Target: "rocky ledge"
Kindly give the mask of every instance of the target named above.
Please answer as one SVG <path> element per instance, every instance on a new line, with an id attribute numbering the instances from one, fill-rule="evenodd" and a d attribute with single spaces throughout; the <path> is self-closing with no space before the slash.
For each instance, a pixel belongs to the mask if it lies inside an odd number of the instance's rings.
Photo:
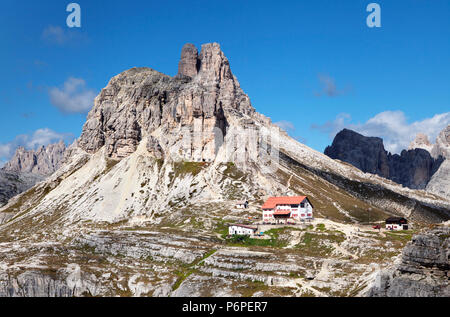
<path id="1" fill-rule="evenodd" d="M 405 248 L 401 257 L 401 261 L 395 268 L 381 272 L 377 277 L 374 285 L 368 295 L 372 297 L 450 297 L 450 287 L 449 283 L 450 273 L 450 263 L 449 259 L 450 255 L 450 227 L 439 227 L 422 234 L 415 235 Z"/>

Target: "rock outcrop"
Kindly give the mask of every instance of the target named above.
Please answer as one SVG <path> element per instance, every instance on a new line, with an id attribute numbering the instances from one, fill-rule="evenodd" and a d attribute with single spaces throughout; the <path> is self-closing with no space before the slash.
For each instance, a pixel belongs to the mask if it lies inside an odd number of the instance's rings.
<path id="1" fill-rule="evenodd" d="M 442 156 L 448 159 L 450 159 L 450 123 L 438 136 L 434 145 L 430 153 L 434 156 L 432 157 L 437 157 Z"/>
<path id="2" fill-rule="evenodd" d="M 450 199 L 450 125 L 448 125 L 438 136 L 434 145 L 431 151 L 432 155 L 435 157 L 443 156 L 445 160 L 438 170 L 433 176 L 427 185 L 426 190 L 441 196 Z"/>
<path id="3" fill-rule="evenodd" d="M 400 155 L 388 153 L 384 148 L 383 141 L 381 138 L 373 137 L 367 137 L 348 129 L 344 129 L 336 135 L 332 145 L 325 149 L 325 154 L 331 158 L 340 160 L 349 163 L 363 171 L 369 173 L 376 174 L 391 180 L 406 187 L 414 189 L 425 189 L 432 176 L 439 168 L 443 160 L 443 157 L 433 158 L 430 153 L 422 148 L 416 148 L 409 150 L 403 150 Z"/>
<path id="4" fill-rule="evenodd" d="M 450 297 L 450 286 L 449 282 L 450 276 L 450 227 L 446 226 L 437 228 L 422 234 L 415 235 L 404 249 L 402 254 L 401 263 L 394 268 L 389 270 L 381 271 L 377 277 L 374 285 L 367 295 L 375 297 Z"/>
<path id="5" fill-rule="evenodd" d="M 230 69 L 229 63 L 217 43 L 203 45 L 198 58 L 196 48 L 189 44 L 183 47 L 178 76 L 170 77 L 148 68 L 134 68 L 114 77 L 95 100 L 95 104 L 88 116 L 78 146 L 93 154 L 105 145 L 108 157 L 121 159 L 136 151 L 137 146 L 143 138 L 152 135 L 152 145 L 157 141 L 163 152 L 168 152 L 172 149 L 176 149 L 176 153 L 172 153 L 171 157 L 179 156 L 181 160 L 192 161 L 214 161 L 217 151 L 225 138 L 230 121 L 238 120 L 240 115 L 255 112 L 248 97 L 242 90 Z"/>
<path id="6" fill-rule="evenodd" d="M 198 51 L 196 47 L 192 44 L 187 43 L 183 46 L 181 54 L 181 58 L 179 63 L 179 67 L 178 74 L 179 75 L 187 76 L 192 78 L 197 75 L 199 69 L 200 61 L 198 58 Z"/>
<path id="7" fill-rule="evenodd" d="M 411 143 L 409 146 L 408 150 L 413 150 L 417 148 L 420 148 L 425 150 L 429 152 L 430 153 L 432 152 L 433 144 L 431 144 L 428 138 L 428 136 L 422 133 L 418 133 L 416 136 L 416 137 Z"/>

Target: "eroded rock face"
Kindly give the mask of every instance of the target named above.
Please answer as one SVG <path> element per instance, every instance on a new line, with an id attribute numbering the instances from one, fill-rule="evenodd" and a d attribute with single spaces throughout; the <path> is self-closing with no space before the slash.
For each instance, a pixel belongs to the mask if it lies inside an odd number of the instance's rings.
<path id="1" fill-rule="evenodd" d="M 418 133 L 416 136 L 415 140 L 410 144 L 408 149 L 411 150 L 418 148 L 424 149 L 425 150 L 431 153 L 433 146 L 433 144 L 431 144 L 428 138 L 428 136 L 422 133 Z"/>
<path id="2" fill-rule="evenodd" d="M 433 176 L 430 181 L 427 185 L 426 190 L 430 192 L 434 193 L 442 197 L 446 197 L 450 200 L 450 159 L 446 159 L 441 165 L 438 170 Z"/>
<path id="3" fill-rule="evenodd" d="M 442 156 L 448 159 L 450 159 L 450 123 L 438 136 L 431 152 L 434 157 Z"/>
<path id="4" fill-rule="evenodd" d="M 405 248 L 402 255 L 401 263 L 391 270 L 383 271 L 378 276 L 374 286 L 369 292 L 368 296 L 377 297 L 449 297 L 450 293 L 449 275 L 450 263 L 449 259 L 450 255 L 450 228 L 447 226 L 434 229 L 426 233 L 414 236 L 412 240 Z"/>
<path id="5" fill-rule="evenodd" d="M 179 61 L 178 75 L 181 75 L 190 77 L 194 77 L 197 75 L 200 62 L 198 58 L 198 51 L 196 47 L 192 44 L 185 44 L 182 49 L 180 63 Z"/>
<path id="6" fill-rule="evenodd" d="M 242 114 L 253 114 L 254 110 L 247 95 L 242 91 L 236 78 L 232 75 L 228 61 L 217 43 L 203 45 L 198 58 L 195 47 L 188 44 L 183 48 L 178 75 L 172 78 L 148 68 L 133 68 L 113 78 L 96 99 L 95 104 L 88 117 L 78 144 L 86 151 L 93 153 L 106 146 L 107 156 L 120 159 L 126 157 L 135 151 L 140 141 L 149 135 L 153 135 L 152 143 L 158 142 L 163 152 L 169 153 L 175 149 L 177 153 L 172 153 L 171 157 L 178 156 L 181 160 L 192 161 L 213 161 L 221 144 L 226 136 L 228 127 L 232 122 L 239 119 Z"/>
<path id="7" fill-rule="evenodd" d="M 438 157 L 441 156 L 445 158 L 445 160 L 438 170 L 433 176 L 427 186 L 426 190 L 441 196 L 450 199 L 450 125 L 448 125 L 438 136 L 431 152 L 434 157 Z"/>
<path id="8" fill-rule="evenodd" d="M 326 148 L 325 154 L 334 159 L 338 159 L 351 164 L 356 167 L 365 172 L 379 175 L 407 187 L 415 189 L 425 189 L 432 176 L 438 169 L 443 161 L 443 157 L 433 158 L 427 151 L 422 148 L 416 148 L 406 151 L 402 151 L 400 155 L 388 153 L 384 148 L 383 141 L 381 138 L 371 137 L 367 137 L 348 129 L 345 129 L 336 135 L 332 145 Z"/>

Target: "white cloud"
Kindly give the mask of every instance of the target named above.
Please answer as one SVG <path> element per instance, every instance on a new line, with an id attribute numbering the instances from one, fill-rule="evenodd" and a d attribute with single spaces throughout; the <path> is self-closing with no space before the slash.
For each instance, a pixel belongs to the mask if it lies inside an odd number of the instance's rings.
<path id="1" fill-rule="evenodd" d="M 0 144 L 0 161 L 1 159 L 2 158 L 9 157 L 11 152 L 11 144 L 7 143 L 9 144 Z"/>
<path id="2" fill-rule="evenodd" d="M 58 44 L 62 45 L 63 44 L 67 41 L 69 36 L 67 34 L 61 27 L 57 26 L 53 26 L 49 25 L 51 26 L 46 27 L 43 32 L 42 34 L 42 38 L 47 41 Z"/>
<path id="3" fill-rule="evenodd" d="M 31 149 L 33 149 L 43 145 L 45 146 L 46 145 L 60 141 L 65 139 L 69 136 L 71 136 L 71 134 L 63 133 L 59 133 L 47 128 L 43 128 L 45 129 L 39 129 L 34 132 L 31 137 L 27 137 L 26 140 L 25 147 Z"/>
<path id="4" fill-rule="evenodd" d="M 65 113 L 85 113 L 89 111 L 93 105 L 96 95 L 95 91 L 86 87 L 86 82 L 82 79 L 71 77 L 66 80 L 62 89 L 54 87 L 49 90 L 50 99 L 52 104 Z"/>
<path id="5" fill-rule="evenodd" d="M 320 74 L 319 73 L 318 78 L 321 84 L 322 88 L 320 92 L 316 92 L 315 95 L 319 97 L 322 96 L 334 97 L 345 94 L 349 88 L 341 90 L 337 88 L 334 78 L 333 78 L 328 75 Z"/>
<path id="6" fill-rule="evenodd" d="M 308 141 L 304 138 L 295 134 L 296 129 L 293 123 L 289 121 L 283 120 L 276 122 L 273 124 L 279 127 L 285 131 L 292 137 L 298 141 L 304 144 L 308 143 L 306 142 Z"/>
<path id="7" fill-rule="evenodd" d="M 314 129 L 320 130 L 321 132 L 329 134 L 329 137 L 332 138 L 341 130 L 349 125 L 351 120 L 351 115 L 346 113 L 342 113 L 337 115 L 336 119 L 332 121 L 328 121 L 321 125 L 313 124 L 311 127 Z"/>
<path id="8" fill-rule="evenodd" d="M 13 140 L 7 143 L 0 144 L 0 164 L 4 163 L 10 159 L 14 154 L 18 147 L 23 147 L 29 150 L 32 149 L 36 149 L 41 146 L 46 146 L 46 145 L 58 142 L 62 140 L 69 142 L 73 141 L 74 137 L 71 133 L 59 133 L 47 128 L 35 130 L 32 134 L 24 134 L 16 136 Z"/>
<path id="9" fill-rule="evenodd" d="M 274 125 L 276 125 L 287 132 L 296 130 L 293 123 L 288 121 L 282 120 L 283 121 L 275 122 Z"/>
<path id="10" fill-rule="evenodd" d="M 44 41 L 50 44 L 62 45 L 71 44 L 75 44 L 84 43 L 87 41 L 87 37 L 85 33 L 82 33 L 77 27 L 76 29 L 72 28 L 71 29 L 58 26 L 48 25 L 43 31 L 41 36 Z"/>
<path id="11" fill-rule="evenodd" d="M 364 123 L 351 123 L 351 116 L 345 113 L 339 114 L 334 121 L 329 121 L 322 125 L 313 125 L 312 128 L 329 134 L 330 138 L 334 138 L 335 135 L 344 128 L 350 129 L 367 136 L 375 136 L 383 139 L 386 150 L 395 153 L 400 153 L 403 149 L 407 149 L 409 145 L 415 138 L 417 133 L 422 133 L 428 136 L 433 143 L 437 136 L 450 122 L 450 112 L 434 115 L 433 117 L 409 123 L 405 115 L 402 111 L 386 111 L 378 114 L 368 120 Z"/>

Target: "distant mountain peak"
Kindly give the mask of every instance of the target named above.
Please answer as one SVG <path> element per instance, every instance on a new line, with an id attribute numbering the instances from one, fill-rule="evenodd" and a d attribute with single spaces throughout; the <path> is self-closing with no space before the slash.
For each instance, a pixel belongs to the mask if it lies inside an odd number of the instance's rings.
<path id="1" fill-rule="evenodd" d="M 45 146 L 41 146 L 35 150 L 27 150 L 23 147 L 19 147 L 10 161 L 6 163 L 2 169 L 7 172 L 20 173 L 29 173 L 44 176 L 50 175 L 58 169 L 63 159 L 66 148 L 65 142 L 61 140 L 60 142 Z"/>
<path id="2" fill-rule="evenodd" d="M 324 153 L 331 158 L 340 160 L 350 164 L 365 172 L 375 174 L 391 180 L 397 183 L 413 189 L 425 189 L 432 176 L 439 168 L 442 162 L 442 157 L 434 158 L 431 156 L 430 152 L 422 147 L 416 146 L 412 149 L 402 151 L 400 155 L 396 154 L 391 154 L 386 151 L 382 139 L 377 137 L 367 137 L 348 129 L 345 129 L 338 133 L 333 141 L 332 145 L 327 147 Z M 419 134 L 417 144 L 423 146 L 429 139 L 423 134 Z"/>
<path id="3" fill-rule="evenodd" d="M 433 144 L 431 144 L 428 138 L 428 136 L 422 133 L 417 133 L 416 137 L 410 144 L 408 148 L 410 150 L 417 149 L 415 148 L 420 148 L 425 150 L 431 153 L 433 146 Z"/>

